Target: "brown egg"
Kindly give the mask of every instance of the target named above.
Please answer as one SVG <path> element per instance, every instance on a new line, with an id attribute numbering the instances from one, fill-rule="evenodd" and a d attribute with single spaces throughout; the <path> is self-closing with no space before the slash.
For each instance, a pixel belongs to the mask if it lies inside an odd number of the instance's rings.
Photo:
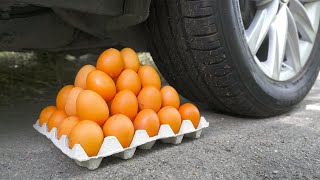
<path id="1" fill-rule="evenodd" d="M 158 134 L 160 126 L 160 121 L 158 117 L 157 113 L 150 109 L 145 109 L 141 111 L 137 114 L 137 115 L 133 122 L 135 130 L 146 130 L 146 131 L 150 137 L 156 136 Z"/>
<path id="2" fill-rule="evenodd" d="M 69 147 L 71 149 L 73 148 L 75 144 L 80 144 L 81 146 L 89 157 L 92 156 L 96 156 L 98 153 L 100 149 L 104 139 L 103 132 L 101 128 L 98 124 L 93 121 L 87 120 L 83 120 L 78 123 L 72 130 L 69 137 L 70 142 Z"/>
<path id="3" fill-rule="evenodd" d="M 126 90 L 126 89 L 131 91 L 137 96 L 139 93 L 141 89 L 141 83 L 138 74 L 134 71 L 130 69 L 126 69 L 128 70 L 125 70 L 121 73 L 116 82 L 116 87 L 118 92 L 122 90 Z"/>
<path id="4" fill-rule="evenodd" d="M 160 77 L 156 70 L 151 66 L 147 65 L 140 67 L 138 73 L 142 86 L 143 87 L 149 86 L 153 86 L 160 90 L 161 86 L 161 82 Z"/>
<path id="5" fill-rule="evenodd" d="M 115 136 L 118 140 L 122 146 L 123 148 L 127 148 L 131 144 L 134 134 L 134 127 L 131 120 L 126 116 L 122 114 L 118 114 L 110 117 L 103 126 L 103 130 L 104 134 L 105 137 L 110 136 Z"/>
<path id="6" fill-rule="evenodd" d="M 139 108 L 140 110 L 147 109 L 151 109 L 157 112 L 160 110 L 161 106 L 161 94 L 159 90 L 153 86 L 149 86 L 142 88 L 142 89 L 139 94 L 137 98 L 138 100 Z"/>
<path id="7" fill-rule="evenodd" d="M 116 87 L 114 82 L 112 78 L 107 75 L 107 74 L 103 72 L 98 70 L 93 70 L 95 71 L 90 72 L 87 77 L 87 89 L 94 91 L 100 95 L 103 99 L 107 101 L 107 102 L 112 100 L 116 94 Z"/>
<path id="8" fill-rule="evenodd" d="M 194 105 L 190 103 L 186 103 L 181 106 L 180 105 L 179 112 L 181 116 L 182 120 L 191 120 L 191 123 L 192 121 L 194 127 L 197 128 L 199 124 L 200 120 L 200 113 L 197 107 Z"/>
<path id="9" fill-rule="evenodd" d="M 67 135 L 69 137 L 70 134 L 72 129 L 80 122 L 78 117 L 76 116 L 71 116 L 69 117 L 68 117 L 63 120 L 62 121 L 58 129 L 57 136 L 58 134 L 58 139 L 60 139 L 62 135 Z"/>
<path id="10" fill-rule="evenodd" d="M 88 74 L 92 71 L 96 69 L 93 65 L 86 65 L 82 67 L 78 72 L 75 78 L 74 85 L 77 87 L 79 87 L 83 89 L 86 89 L 86 79 Z"/>
<path id="11" fill-rule="evenodd" d="M 175 89 L 173 87 L 169 86 L 164 86 L 161 90 L 162 103 L 162 107 L 169 106 L 176 107 L 174 108 L 178 109 L 180 105 L 180 99 L 179 95 Z"/>
<path id="12" fill-rule="evenodd" d="M 109 110 L 107 104 L 103 98 L 100 95 L 93 91 L 89 90 L 83 90 L 78 96 L 76 103 L 76 106 L 77 114 L 80 120 L 90 120 L 94 121 L 101 126 L 102 126 L 109 116 Z"/>
<path id="13" fill-rule="evenodd" d="M 51 131 L 53 127 L 54 128 L 55 126 L 55 128 L 59 128 L 60 125 L 63 119 L 67 118 L 67 114 L 63 111 L 65 110 L 61 110 L 57 109 L 59 110 L 54 111 L 50 117 L 48 121 L 48 131 Z"/>
<path id="14" fill-rule="evenodd" d="M 161 125 L 164 124 L 168 124 L 176 135 L 179 131 L 182 123 L 181 117 L 178 110 L 176 108 L 169 106 L 165 106 L 167 107 L 163 107 L 158 113 L 158 115 Z"/>
<path id="15" fill-rule="evenodd" d="M 105 50 L 99 57 L 97 61 L 96 68 L 104 72 L 112 78 L 115 78 L 119 76 L 124 67 L 124 63 L 120 52 L 116 49 L 112 48 Z"/>
<path id="16" fill-rule="evenodd" d="M 68 97 L 69 93 L 74 86 L 72 85 L 67 85 L 65 86 L 61 89 L 57 95 L 56 100 L 56 105 L 57 109 L 64 110 L 65 110 L 65 106 L 67 97 Z"/>
<path id="17" fill-rule="evenodd" d="M 66 98 L 65 111 L 68 116 L 75 116 L 77 114 L 76 111 L 76 102 L 77 98 L 81 91 L 82 93 L 83 89 L 79 87 L 76 87 L 72 88 L 68 95 L 67 100 Z"/>
<path id="18" fill-rule="evenodd" d="M 56 111 L 56 107 L 54 106 L 48 106 L 42 110 L 39 117 L 39 123 L 41 127 L 44 123 L 48 123 L 48 121 L 53 112 Z"/>
<path id="19" fill-rule="evenodd" d="M 133 49 L 129 48 L 125 48 L 123 49 L 122 49 L 120 53 L 121 53 L 124 63 L 124 69 L 131 69 L 136 72 L 137 72 L 140 66 L 140 62 L 138 57 L 136 53 Z"/>
<path id="20" fill-rule="evenodd" d="M 138 109 L 138 102 L 136 97 L 132 91 L 127 90 L 123 90 L 123 91 L 118 92 L 114 99 L 113 100 L 111 106 L 111 113 L 112 115 L 121 114 L 126 115 L 129 119 L 134 120 L 135 116 L 137 115 Z"/>

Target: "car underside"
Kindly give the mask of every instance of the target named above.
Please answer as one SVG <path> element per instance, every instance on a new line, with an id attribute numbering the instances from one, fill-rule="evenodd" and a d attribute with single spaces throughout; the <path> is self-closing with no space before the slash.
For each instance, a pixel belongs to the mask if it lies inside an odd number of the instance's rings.
<path id="1" fill-rule="evenodd" d="M 123 46 L 129 46 L 139 50 L 146 50 L 145 39 L 145 29 L 141 23 L 147 19 L 149 12 L 150 0 L 110 0 L 106 1 L 100 0 L 87 1 L 83 0 L 73 0 L 69 1 L 31 0 L 14 1 L 10 0 L 0 0 L 0 50 L 5 50 L 24 51 L 28 50 L 39 51 L 49 51 L 54 52 L 61 51 L 94 50 L 99 48 Z"/>

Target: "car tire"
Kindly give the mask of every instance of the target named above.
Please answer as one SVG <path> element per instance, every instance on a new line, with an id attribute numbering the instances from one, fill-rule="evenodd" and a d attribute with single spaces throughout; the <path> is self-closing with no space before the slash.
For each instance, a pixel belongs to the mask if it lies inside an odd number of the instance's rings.
<path id="1" fill-rule="evenodd" d="M 150 11 L 150 15 L 146 24 L 151 37 L 150 51 L 158 68 L 169 84 L 176 88 L 183 96 L 194 102 L 206 103 L 212 108 L 220 112 L 252 117 L 267 117 L 277 115 L 288 111 L 305 97 L 311 88 L 315 81 L 319 72 L 320 62 L 319 58 L 320 54 L 320 38 L 318 32 L 314 45 L 307 62 L 299 73 L 289 80 L 285 81 L 277 81 L 270 78 L 256 65 L 244 34 L 245 29 L 241 17 L 241 13 L 238 0 L 154 0 L 151 5 Z"/>

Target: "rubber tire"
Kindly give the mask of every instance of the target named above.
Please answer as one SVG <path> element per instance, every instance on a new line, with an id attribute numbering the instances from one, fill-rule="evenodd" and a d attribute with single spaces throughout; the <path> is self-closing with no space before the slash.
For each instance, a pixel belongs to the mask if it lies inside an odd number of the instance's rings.
<path id="1" fill-rule="evenodd" d="M 266 76 L 255 63 L 251 54 L 244 35 L 244 29 L 242 21 L 240 17 L 240 10 L 238 0 L 154 0 L 151 5 L 150 14 L 147 24 L 148 30 L 152 38 L 150 48 L 151 53 L 157 66 L 167 81 L 185 97 L 193 101 L 210 104 L 213 109 L 221 112 L 253 117 L 267 117 L 277 115 L 286 112 L 303 99 L 307 94 L 316 80 L 319 71 L 320 63 L 318 58 L 320 55 L 319 32 L 316 38 L 316 42 L 310 56 L 309 60 L 301 72 L 289 81 L 283 82 L 275 81 Z"/>

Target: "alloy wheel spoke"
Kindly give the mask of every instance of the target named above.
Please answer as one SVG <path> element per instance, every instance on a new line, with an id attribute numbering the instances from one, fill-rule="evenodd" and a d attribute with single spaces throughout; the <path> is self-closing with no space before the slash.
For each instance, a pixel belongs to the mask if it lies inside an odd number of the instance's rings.
<path id="1" fill-rule="evenodd" d="M 251 21 L 249 28 L 245 30 L 245 36 L 250 50 L 258 67 L 270 78 L 277 81 L 285 81 L 291 79 L 300 72 L 310 58 L 310 55 L 314 46 L 315 40 L 318 33 L 318 27 L 320 23 L 320 0 L 250 0 L 253 5 L 254 3 L 256 8 L 251 9 L 255 12 L 253 19 L 245 19 L 247 23 Z"/>
<path id="2" fill-rule="evenodd" d="M 283 5 L 280 10 L 271 26 L 269 34 L 269 49 L 268 60 L 271 64 L 270 65 L 272 69 L 272 78 L 279 80 L 280 78 L 280 74 L 284 57 L 285 53 L 287 35 L 288 25 L 287 10 L 287 6 Z M 277 28 L 277 27 L 281 27 L 282 28 Z"/>
<path id="3" fill-rule="evenodd" d="M 289 9 L 287 9 L 288 21 L 288 31 L 287 42 L 286 55 L 288 63 L 295 71 L 295 72 L 299 72 L 302 66 L 300 57 L 299 40 L 297 27 L 292 14 Z"/>
<path id="4" fill-rule="evenodd" d="M 273 0 L 251 0 L 249 1 L 255 2 L 257 6 L 260 6 L 268 3 L 272 1 Z"/>
<path id="5" fill-rule="evenodd" d="M 269 3 L 262 6 L 259 6 L 256 15 L 248 29 L 246 31 L 246 36 L 249 47 L 252 54 L 256 54 L 258 50 L 266 36 L 270 28 L 270 26 L 276 16 L 279 4 L 279 0 L 274 0 Z"/>
<path id="6" fill-rule="evenodd" d="M 316 34 L 313 27 L 309 17 L 303 5 L 297 0 L 291 0 L 290 3 L 289 8 L 291 11 L 294 18 L 295 19 L 298 30 L 298 31 L 301 35 L 301 39 L 307 41 L 311 43 L 313 43 Z"/>

